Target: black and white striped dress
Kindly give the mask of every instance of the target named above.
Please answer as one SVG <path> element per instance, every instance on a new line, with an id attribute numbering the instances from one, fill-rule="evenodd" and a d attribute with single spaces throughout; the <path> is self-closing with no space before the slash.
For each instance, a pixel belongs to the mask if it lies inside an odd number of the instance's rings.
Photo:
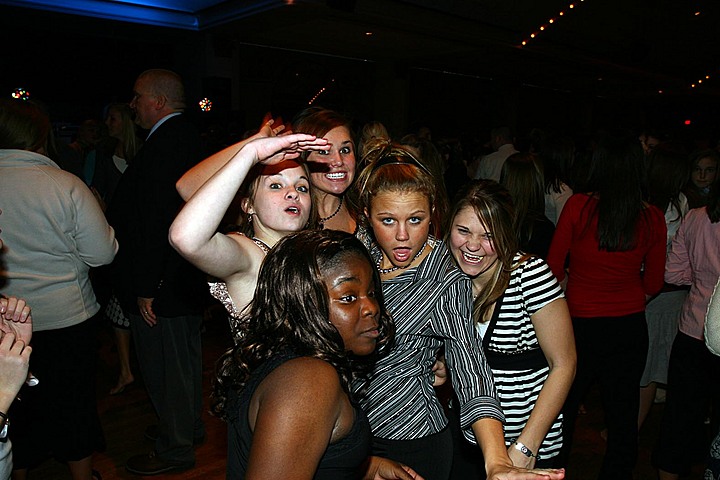
<path id="1" fill-rule="evenodd" d="M 410 269 L 392 279 L 383 281 L 383 291 L 386 306 L 396 325 L 396 342 L 391 351 L 378 361 L 365 396 L 360 403 L 368 416 L 374 437 L 392 440 L 407 440 L 418 439 L 442 431 L 448 423 L 441 404 L 432 386 L 433 380 L 432 368 L 438 351 L 444 345 L 447 365 L 452 375 L 460 402 L 461 421 L 466 439 L 475 442 L 470 426 L 476 421 L 487 417 L 504 420 L 496 395 L 491 372 L 480 347 L 480 339 L 472 321 L 472 293 L 470 279 L 456 267 L 444 242 L 434 241 L 434 248 L 418 267 Z M 379 250 L 376 246 L 372 248 L 375 258 L 379 258 Z"/>
<path id="2" fill-rule="evenodd" d="M 506 418 L 505 437 L 508 446 L 519 437 L 533 409 L 539 394 L 549 373 L 549 367 L 539 345 L 530 316 L 555 299 L 564 297 L 562 290 L 545 261 L 538 257 L 530 257 L 513 270 L 508 287 L 502 297 L 497 301 L 493 315 L 484 332 L 479 328 L 483 337 L 483 348 L 494 375 L 497 392 Z M 537 453 L 542 458 L 557 456 L 562 445 L 562 414 L 555 420 Z M 520 261 L 520 256 L 516 255 L 514 262 Z"/>

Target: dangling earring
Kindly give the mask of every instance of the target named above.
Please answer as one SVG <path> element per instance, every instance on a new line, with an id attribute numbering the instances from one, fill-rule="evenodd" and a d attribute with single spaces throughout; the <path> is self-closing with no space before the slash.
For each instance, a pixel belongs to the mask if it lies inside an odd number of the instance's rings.
<path id="1" fill-rule="evenodd" d="M 250 213 L 248 215 L 248 223 L 251 224 L 252 224 L 253 220 L 253 215 L 254 214 Z"/>

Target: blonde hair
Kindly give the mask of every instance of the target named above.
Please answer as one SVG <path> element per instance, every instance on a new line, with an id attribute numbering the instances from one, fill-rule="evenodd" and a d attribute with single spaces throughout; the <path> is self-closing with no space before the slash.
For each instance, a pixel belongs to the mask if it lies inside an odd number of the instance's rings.
<path id="1" fill-rule="evenodd" d="M 383 139 L 377 139 L 369 145 L 367 153 L 361 161 L 363 166 L 355 182 L 350 199 L 355 205 L 358 212 L 369 211 L 372 198 L 382 192 L 419 192 L 427 197 L 431 211 L 431 235 L 440 236 L 440 221 L 443 214 L 437 206 L 438 191 L 434 177 L 429 168 L 416 158 L 409 147 L 398 145 Z M 367 229 L 371 231 L 368 220 L 363 213 L 359 218 Z"/>

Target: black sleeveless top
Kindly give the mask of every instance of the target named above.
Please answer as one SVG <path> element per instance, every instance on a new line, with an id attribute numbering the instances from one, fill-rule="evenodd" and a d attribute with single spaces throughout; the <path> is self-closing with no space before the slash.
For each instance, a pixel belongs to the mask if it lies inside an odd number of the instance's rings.
<path id="1" fill-rule="evenodd" d="M 293 353 L 285 352 L 276 355 L 266 361 L 251 375 L 242 392 L 238 395 L 231 396 L 229 403 L 227 480 L 242 480 L 245 476 L 253 436 L 248 419 L 250 401 L 256 389 L 265 377 L 282 364 L 299 356 Z M 363 477 L 365 463 L 370 453 L 370 428 L 365 413 L 353 403 L 355 418 L 352 428 L 347 436 L 328 446 L 319 464 L 313 480 L 355 480 Z M 304 455 L 303 446 L 297 445 L 297 455 Z"/>

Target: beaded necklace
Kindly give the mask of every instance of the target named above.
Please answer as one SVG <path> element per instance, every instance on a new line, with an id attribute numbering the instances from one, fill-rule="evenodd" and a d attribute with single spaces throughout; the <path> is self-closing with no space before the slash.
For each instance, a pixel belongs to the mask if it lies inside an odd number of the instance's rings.
<path id="1" fill-rule="evenodd" d="M 264 242 L 258 238 L 256 237 L 252 237 L 253 242 L 266 254 L 270 251 L 270 247 Z"/>
<path id="2" fill-rule="evenodd" d="M 334 213 L 327 217 L 321 217 L 318 222 L 321 228 L 325 228 L 324 227 L 325 222 L 329 220 L 338 214 L 342 206 L 344 197 L 341 196 L 340 199 L 338 206 Z"/>
<path id="3" fill-rule="evenodd" d="M 401 269 L 405 269 L 409 268 L 412 263 L 424 252 L 424 250 L 428 243 L 428 239 L 426 239 L 421 248 L 413 258 L 409 264 L 405 266 L 391 266 L 393 267 L 383 269 L 380 266 L 382 262 L 382 253 L 380 259 L 376 263 L 378 270 L 381 275 L 390 273 Z"/>

